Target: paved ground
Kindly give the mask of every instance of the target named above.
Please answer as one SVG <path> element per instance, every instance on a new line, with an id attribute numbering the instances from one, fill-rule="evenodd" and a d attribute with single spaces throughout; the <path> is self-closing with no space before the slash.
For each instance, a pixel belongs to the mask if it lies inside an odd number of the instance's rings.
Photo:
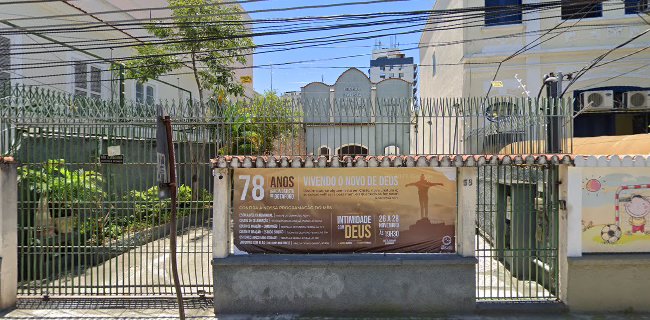
<path id="1" fill-rule="evenodd" d="M 536 299 L 545 300 L 554 300 L 553 295 L 541 285 L 534 281 L 522 281 L 514 277 L 505 265 L 492 257 L 497 253 L 482 237 L 477 237 L 479 251 L 477 251 L 477 257 L 478 261 L 477 270 L 477 298 L 505 298 L 515 300 L 524 300 Z"/>
<path id="2" fill-rule="evenodd" d="M 216 318 L 211 310 L 199 309 L 188 309 L 186 315 L 186 319 L 196 320 L 203 319 L 231 319 L 235 320 L 244 319 L 271 320 L 310 319 L 315 320 L 338 319 L 398 319 L 413 320 L 436 319 L 466 319 L 470 320 L 487 319 L 502 319 L 506 320 L 523 319 L 565 319 L 588 320 L 608 320 L 629 319 L 650 320 L 650 315 L 632 314 L 555 314 L 545 315 L 525 314 L 515 315 L 511 314 L 477 315 L 445 315 L 430 317 L 410 317 L 406 316 L 401 318 L 363 317 L 316 317 L 302 318 L 288 315 L 263 317 L 235 316 Z M 4 314 L 0 313 L 0 317 L 19 320 L 44 319 L 79 320 L 87 318 L 113 320 L 179 319 L 176 311 L 172 309 L 102 309 L 95 310 L 79 309 L 59 310 L 55 309 L 18 309 Z"/>
<path id="3" fill-rule="evenodd" d="M 86 269 L 82 274 L 68 277 L 53 281 L 41 288 L 34 288 L 33 292 L 37 294 L 44 291 L 52 295 L 82 295 L 86 294 L 101 295 L 152 295 L 161 294 L 174 296 L 173 283 L 171 273 L 169 247 L 169 238 L 163 238 L 138 247 L 94 267 Z M 211 229 L 204 227 L 192 227 L 177 236 L 177 245 L 180 281 L 184 286 L 184 293 L 189 295 L 196 294 L 197 290 L 203 290 L 209 293 L 212 289 L 211 242 Z"/>

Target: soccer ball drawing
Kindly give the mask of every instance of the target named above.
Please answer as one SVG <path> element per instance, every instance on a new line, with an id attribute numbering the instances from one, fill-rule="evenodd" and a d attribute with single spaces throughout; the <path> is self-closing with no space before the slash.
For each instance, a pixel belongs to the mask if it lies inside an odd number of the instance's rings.
<path id="1" fill-rule="evenodd" d="M 601 233 L 601 238 L 606 242 L 604 243 L 608 243 L 612 244 L 617 242 L 620 238 L 622 234 L 620 227 L 615 224 L 610 224 L 602 228 Z"/>

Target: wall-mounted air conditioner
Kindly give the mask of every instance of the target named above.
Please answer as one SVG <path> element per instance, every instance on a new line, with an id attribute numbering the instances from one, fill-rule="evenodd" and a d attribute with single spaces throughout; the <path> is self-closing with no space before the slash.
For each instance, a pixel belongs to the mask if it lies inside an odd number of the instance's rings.
<path id="1" fill-rule="evenodd" d="M 586 108 L 585 112 L 594 112 L 606 110 L 610 110 L 614 108 L 614 96 L 613 91 L 609 90 L 603 91 L 587 91 L 582 93 L 582 108 Z"/>
<path id="2" fill-rule="evenodd" d="M 630 110 L 645 109 L 650 109 L 650 91 L 631 91 L 625 93 L 626 108 Z"/>

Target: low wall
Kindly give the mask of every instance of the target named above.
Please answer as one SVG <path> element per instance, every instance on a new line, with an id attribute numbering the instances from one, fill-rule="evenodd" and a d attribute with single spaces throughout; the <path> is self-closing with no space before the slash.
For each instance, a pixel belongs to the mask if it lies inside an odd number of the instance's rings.
<path id="1" fill-rule="evenodd" d="M 598 311 L 614 312 L 623 311 L 631 311 L 650 312 L 650 254 L 600 254 L 596 255 L 587 255 L 580 257 L 568 257 L 568 272 L 567 305 L 573 311 L 585 311 L 589 312 Z"/>
<path id="2" fill-rule="evenodd" d="M 215 314 L 257 314 L 340 315 L 363 314 L 431 314 L 451 312 L 471 312 L 475 307 L 475 258 L 466 258 L 455 255 L 356 254 L 352 255 L 261 255 L 233 256 L 214 260 Z"/>
<path id="3" fill-rule="evenodd" d="M 0 259 L 0 310 L 11 308 L 15 306 L 17 290 L 17 281 L 18 277 L 17 272 L 17 225 L 17 171 L 16 166 L 12 159 L 0 157 Z"/>

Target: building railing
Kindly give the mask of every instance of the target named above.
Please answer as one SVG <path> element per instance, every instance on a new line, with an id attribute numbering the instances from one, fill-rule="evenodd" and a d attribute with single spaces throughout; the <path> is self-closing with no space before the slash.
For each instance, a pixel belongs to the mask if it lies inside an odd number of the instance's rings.
<path id="1" fill-rule="evenodd" d="M 177 134 L 184 134 L 186 140 L 216 144 L 215 155 L 340 156 L 350 155 L 491 154 L 523 154 L 572 153 L 573 101 L 520 98 L 488 98 L 428 99 L 380 98 L 369 100 L 353 98 L 314 100 L 296 98 L 255 99 L 232 101 L 209 100 L 203 104 L 189 101 L 158 101 L 179 126 Z M 132 102 L 120 103 L 70 95 L 34 87 L 17 86 L 5 91 L 6 96 L 0 99 L 1 130 L 0 149 L 4 153 L 9 151 L 16 135 L 31 130 L 57 130 L 68 124 L 77 124 L 90 123 L 130 125 L 155 129 L 156 106 Z M 112 134 L 125 138 L 153 139 L 156 132 L 144 130 L 128 130 Z M 102 134 L 98 132 L 80 131 L 79 134 Z"/>

